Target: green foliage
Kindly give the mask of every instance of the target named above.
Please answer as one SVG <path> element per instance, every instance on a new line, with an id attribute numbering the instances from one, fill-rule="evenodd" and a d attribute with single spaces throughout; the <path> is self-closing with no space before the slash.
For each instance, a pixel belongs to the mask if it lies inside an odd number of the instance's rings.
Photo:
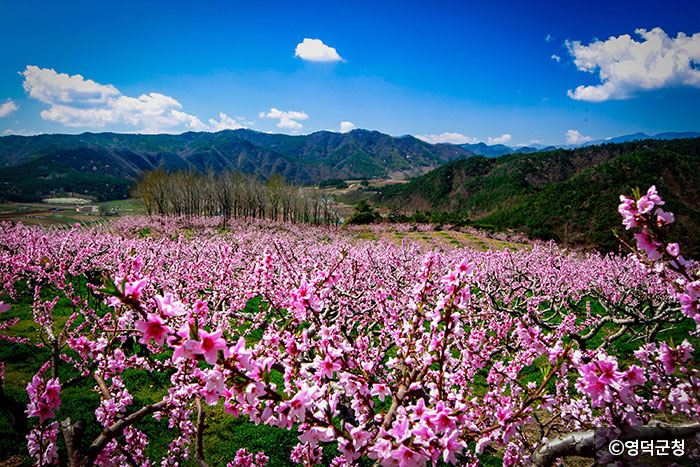
<path id="1" fill-rule="evenodd" d="M 329 188 L 344 189 L 348 187 L 347 183 L 343 179 L 337 178 L 334 178 L 325 180 L 319 182 L 319 188 Z"/>
<path id="2" fill-rule="evenodd" d="M 0 168 L 0 200 L 19 202 L 40 202 L 43 198 L 64 193 L 73 193 L 86 194 L 100 201 L 128 198 L 132 182 L 129 180 L 73 170 L 67 167 L 54 163 L 48 156 L 30 161 L 14 167 Z"/>
<path id="3" fill-rule="evenodd" d="M 517 229 L 534 238 L 559 241 L 569 245 L 612 251 L 618 249 L 618 242 L 612 233 L 613 229 L 620 230 L 620 218 L 616 211 L 620 193 L 627 193 L 634 187 L 646 188 L 655 184 L 667 202 L 667 209 L 676 213 L 677 222 L 672 226 L 674 240 L 685 245 L 684 255 L 694 257 L 700 256 L 700 207 L 695 200 L 700 199 L 700 179 L 695 174 L 700 173 L 700 138 L 672 140 L 649 140 L 565 150 L 561 149 L 531 154 L 510 154 L 495 158 L 473 157 L 448 163 L 404 185 L 395 185 L 382 189 L 376 201 L 390 205 L 402 204 L 410 208 L 410 200 L 420 206 L 430 205 L 434 212 L 462 213 L 474 226 L 499 230 Z M 452 223 L 432 218 L 431 211 L 416 212 L 414 222 Z"/>
<path id="4" fill-rule="evenodd" d="M 346 224 L 369 224 L 381 221 L 381 215 L 374 210 L 368 203 L 366 200 L 362 199 L 357 204 L 355 208 L 355 213 L 346 220 Z"/>
<path id="5" fill-rule="evenodd" d="M 51 175 L 63 172 L 66 180 L 71 181 L 79 174 L 118 179 L 127 185 L 145 171 L 161 168 L 167 171 L 191 169 L 204 173 L 210 169 L 216 172 L 227 170 L 256 175 L 265 178 L 277 172 L 292 184 L 312 184 L 329 179 L 372 178 L 387 178 L 391 172 L 419 173 L 426 167 L 436 167 L 446 161 L 466 157 L 471 153 L 459 147 L 432 146 L 412 137 L 397 138 L 374 131 L 357 130 L 343 134 L 323 131 L 305 135 L 294 136 L 262 133 L 250 130 L 241 129 L 216 132 L 185 133 L 178 135 L 141 135 L 108 133 L 72 135 L 42 135 L 30 137 L 7 136 L 0 139 L 0 164 L 16 172 L 20 171 L 36 179 L 33 172 L 26 171 L 36 161 L 45 166 Z M 83 180 L 78 188 L 99 199 L 116 199 L 129 191 L 117 192 L 110 198 L 105 186 L 89 185 Z M 24 187 L 11 190 L 12 198 L 0 191 L 0 196 L 12 199 L 36 199 L 35 190 Z M 48 190 L 62 188 L 65 180 L 52 182 Z"/>

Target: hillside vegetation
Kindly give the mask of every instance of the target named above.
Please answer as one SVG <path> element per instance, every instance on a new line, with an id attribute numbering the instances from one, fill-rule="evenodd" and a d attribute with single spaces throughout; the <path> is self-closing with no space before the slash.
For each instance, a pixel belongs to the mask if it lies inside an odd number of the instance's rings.
<path id="1" fill-rule="evenodd" d="M 94 176 L 121 179 L 127 187 L 145 171 L 162 168 L 168 171 L 190 169 L 201 172 L 230 170 L 266 178 L 275 173 L 283 175 L 288 182 L 296 184 L 313 184 L 329 179 L 405 177 L 419 175 L 446 162 L 470 156 L 469 151 L 454 145 L 431 145 L 411 136 L 395 137 L 374 131 L 357 130 L 347 133 L 319 132 L 308 135 L 294 136 L 263 133 L 243 129 L 208 133 L 189 132 L 178 135 L 146 135 L 109 133 L 70 135 L 7 136 L 0 139 L 0 185 L 7 185 L 0 192 L 0 197 L 30 201 L 39 196 L 67 189 L 67 184 L 76 181 L 80 192 L 88 190 L 91 195 L 101 199 L 103 190 L 89 184 L 105 182 L 116 195 L 119 190 L 113 187 L 114 182 Z M 20 173 L 24 181 L 16 180 Z"/>
<path id="2" fill-rule="evenodd" d="M 677 216 L 675 235 L 688 246 L 687 252 L 696 256 L 700 253 L 700 177 L 700 138 L 667 141 L 648 140 L 567 150 L 558 150 L 529 154 L 511 154 L 496 158 L 474 157 L 449 163 L 406 184 L 387 187 L 376 197 L 379 202 L 390 206 L 401 205 L 407 208 L 464 213 L 471 219 L 498 229 L 519 229 L 537 238 L 552 239 L 571 245 L 614 250 L 618 245 L 611 229 L 618 229 L 619 217 L 616 211 L 619 193 L 629 192 L 631 188 L 655 184 Z"/>

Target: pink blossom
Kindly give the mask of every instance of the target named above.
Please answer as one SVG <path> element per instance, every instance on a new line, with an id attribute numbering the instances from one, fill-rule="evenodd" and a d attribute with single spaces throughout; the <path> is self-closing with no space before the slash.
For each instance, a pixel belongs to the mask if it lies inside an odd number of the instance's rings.
<path id="1" fill-rule="evenodd" d="M 661 198 L 659 195 L 655 185 L 652 185 L 648 190 L 646 196 L 647 199 L 652 202 L 656 205 L 664 205 L 665 203 Z"/>
<path id="2" fill-rule="evenodd" d="M 217 369 L 209 369 L 202 372 L 205 383 L 205 385 L 202 391 L 205 397 L 206 403 L 210 405 L 215 405 L 218 401 L 220 395 L 224 393 L 224 381 L 223 374 Z"/>
<path id="3" fill-rule="evenodd" d="M 224 356 L 226 359 L 230 359 L 235 362 L 241 367 L 246 370 L 251 371 L 255 368 L 251 362 L 251 352 L 245 349 L 246 345 L 245 339 L 242 335 L 235 345 L 230 347 L 229 349 L 224 349 Z"/>
<path id="4" fill-rule="evenodd" d="M 438 433 L 442 433 L 448 430 L 453 430 L 456 428 L 456 424 L 455 420 L 444 405 L 443 401 L 439 401 L 436 405 L 434 412 L 430 415 L 429 419 L 432 425 L 437 428 Z"/>
<path id="5" fill-rule="evenodd" d="M 221 337 L 223 332 L 219 329 L 212 333 L 211 334 L 202 329 L 199 329 L 200 347 L 194 351 L 197 354 L 203 354 L 206 362 L 210 364 L 215 364 L 218 358 L 218 351 L 226 349 L 226 341 Z"/>
<path id="6" fill-rule="evenodd" d="M 625 225 L 627 230 L 638 225 L 636 218 L 638 214 L 637 205 L 635 201 L 623 195 L 620 195 L 620 199 L 621 203 L 618 208 L 618 212 L 622 215 L 623 219 L 623 224 Z"/>
<path id="7" fill-rule="evenodd" d="M 387 385 L 381 383 L 373 384 L 371 391 L 369 395 L 376 396 L 383 402 L 386 396 L 391 396 L 391 391 Z M 418 413 L 417 416 L 421 416 Z M 419 400 L 422 401 L 422 399 Z"/>
<path id="8" fill-rule="evenodd" d="M 676 243 L 669 243 L 666 248 L 667 252 L 673 257 L 677 257 L 679 255 L 680 249 L 679 245 Z"/>
<path id="9" fill-rule="evenodd" d="M 497 418 L 499 424 L 503 426 L 505 426 L 506 422 L 513 416 L 513 411 L 506 407 L 500 406 L 496 411 L 496 420 Z"/>
<path id="10" fill-rule="evenodd" d="M 629 384 L 634 386 L 639 385 L 643 385 L 647 380 L 644 374 L 644 369 L 636 365 L 632 365 L 628 370 L 626 374 L 626 379 Z"/>
<path id="11" fill-rule="evenodd" d="M 486 437 L 480 439 L 479 440 L 476 444 L 475 451 L 478 454 L 482 454 L 484 449 L 490 444 L 491 440 L 490 438 Z"/>
<path id="12" fill-rule="evenodd" d="M 335 361 L 331 355 L 327 355 L 324 359 L 319 361 L 317 367 L 319 371 L 319 376 L 331 378 L 334 372 L 340 370 L 341 366 L 339 362 Z"/>
<path id="13" fill-rule="evenodd" d="M 637 241 L 637 248 L 645 252 L 651 261 L 655 261 L 662 258 L 663 246 L 661 243 L 654 241 L 647 231 L 645 227 L 642 233 L 633 234 Z"/>
<path id="14" fill-rule="evenodd" d="M 444 462 L 448 462 L 453 464 L 457 464 L 456 454 L 462 451 L 465 447 L 463 442 L 459 438 L 459 430 L 453 430 L 450 435 L 443 440 L 441 440 L 441 445 L 443 449 L 442 453 L 442 457 Z"/>
<path id="15" fill-rule="evenodd" d="M 671 212 L 665 212 L 660 208 L 656 210 L 657 220 L 657 224 L 659 227 L 673 223 L 675 220 L 674 214 Z"/>
<path id="16" fill-rule="evenodd" d="M 136 302 L 140 299 L 142 290 L 148 282 L 148 278 L 144 278 L 135 282 L 125 282 L 124 294 L 127 298 L 135 302 Z"/>
<path id="17" fill-rule="evenodd" d="M 671 348 L 663 341 L 659 346 L 659 359 L 663 365 L 664 369 L 666 375 L 670 375 L 674 373 L 676 369 L 676 364 L 677 358 L 675 354 Z"/>
<path id="18" fill-rule="evenodd" d="M 591 397 L 593 407 L 600 407 L 607 403 L 612 402 L 613 393 L 610 386 L 618 387 L 624 376 L 622 372 L 617 371 L 617 361 L 611 356 L 600 355 L 598 359 L 579 367 L 578 370 L 581 376 L 576 383 L 577 389 Z"/>
<path id="19" fill-rule="evenodd" d="M 426 465 L 427 459 L 415 451 L 402 444 L 392 453 L 391 458 L 395 459 L 399 463 L 399 467 L 416 467 Z"/>
<path id="20" fill-rule="evenodd" d="M 170 293 L 166 293 L 165 296 L 156 295 L 155 300 L 160 311 L 163 316 L 170 317 L 180 316 L 186 314 L 186 311 L 183 304 L 178 300 Z"/>
<path id="21" fill-rule="evenodd" d="M 650 213 L 653 209 L 655 205 L 653 201 L 646 196 L 642 196 L 637 202 L 637 207 L 640 214 L 646 214 Z"/>
<path id="22" fill-rule="evenodd" d="M 188 359 L 193 358 L 201 348 L 200 342 L 196 340 L 190 339 L 190 327 L 188 323 L 184 323 L 175 335 L 179 337 L 180 344 L 173 345 L 172 342 L 179 341 L 173 337 L 169 338 L 168 342 L 174 349 L 172 359 L 174 363 L 181 358 Z"/>
<path id="23" fill-rule="evenodd" d="M 461 261 L 457 267 L 457 268 L 459 272 L 460 273 L 464 275 L 468 275 L 472 273 L 476 267 L 474 263 L 465 258 Z"/>
<path id="24" fill-rule="evenodd" d="M 142 344 L 147 344 L 152 338 L 158 345 L 162 345 L 168 335 L 172 334 L 172 329 L 165 325 L 163 320 L 158 314 L 148 313 L 146 321 L 139 320 L 135 322 L 135 328 L 144 334 L 138 342 Z"/>
<path id="25" fill-rule="evenodd" d="M 291 419 L 295 417 L 299 419 L 301 422 L 305 422 L 307 406 L 311 404 L 313 400 L 310 396 L 310 392 L 308 388 L 305 388 L 296 393 L 293 398 L 285 403 L 285 404 L 289 409 L 288 417 Z"/>

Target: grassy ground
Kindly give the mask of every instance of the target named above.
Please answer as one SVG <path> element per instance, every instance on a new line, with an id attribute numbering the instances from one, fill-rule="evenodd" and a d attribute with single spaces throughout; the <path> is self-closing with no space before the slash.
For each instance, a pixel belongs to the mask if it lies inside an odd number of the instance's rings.
<path id="1" fill-rule="evenodd" d="M 506 242 L 484 236 L 477 236 L 467 232 L 453 231 L 428 231 L 402 232 L 392 231 L 390 225 L 385 232 L 381 234 L 374 233 L 368 229 L 364 231 L 359 231 L 358 236 L 363 239 L 376 240 L 381 239 L 399 244 L 404 241 L 415 243 L 428 246 L 438 246 L 441 248 L 466 248 L 481 251 L 485 251 L 489 249 L 501 250 L 507 248 L 514 250 L 531 247 L 527 244 L 512 242 Z"/>
<path id="2" fill-rule="evenodd" d="M 58 226 L 76 224 L 87 225 L 103 222 L 111 217 L 97 214 L 80 212 L 76 210 L 79 204 L 72 205 L 63 203 L 2 203 L 0 207 L 0 221 L 22 222 L 27 225 Z M 119 216 L 144 214 L 145 210 L 139 200 L 134 199 L 118 200 L 93 204 L 107 211 L 117 207 Z"/>

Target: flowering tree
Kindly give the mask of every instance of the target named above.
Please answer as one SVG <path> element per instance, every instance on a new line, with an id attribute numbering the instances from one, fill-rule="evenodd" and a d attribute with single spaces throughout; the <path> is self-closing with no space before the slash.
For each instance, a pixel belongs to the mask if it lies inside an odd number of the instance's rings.
<path id="1" fill-rule="evenodd" d="M 369 458 L 382 465 L 479 464 L 479 455 L 488 452 L 503 458 L 504 465 L 548 465 L 568 455 L 610 456 L 596 451 L 595 427 L 638 427 L 638 437 L 664 433 L 686 438 L 700 431 L 699 385 L 692 344 L 697 331 L 688 328 L 689 318 L 700 322 L 698 269 L 665 236 L 673 215 L 660 209 L 663 202 L 653 187 L 643 196 L 623 197 L 620 209 L 626 228 L 640 228 L 635 254 L 625 257 L 575 254 L 544 245 L 518 251 L 424 251 L 417 245 L 354 241 L 339 233 L 282 224 L 256 223 L 234 225 L 226 235 L 216 235 L 202 222 L 197 232 L 188 227 L 186 238 L 176 220 L 164 218 L 150 224 L 152 236 L 137 238 L 129 232 L 143 232 L 143 220 L 121 220 L 108 231 L 74 229 L 59 236 L 20 226 L 2 225 L 4 287 L 9 297 L 16 297 L 15 285 L 23 281 L 34 287 L 34 315 L 53 357 L 28 385 L 28 415 L 37 421 L 28 438 L 30 454 L 38 466 L 57 462 L 60 430 L 71 466 L 150 464 L 147 454 L 148 436 L 138 426 L 148 416 L 167 421 L 174 435 L 160 465 L 176 465 L 188 458 L 208 466 L 204 443 L 207 407 L 221 404 L 229 416 L 298 432 L 299 443 L 290 454 L 291 461 L 308 466 L 324 462 L 322 445 L 335 444 L 340 455 L 324 461 L 347 466 Z M 60 425 L 54 420 L 61 403 L 62 382 L 58 364 L 74 366 L 81 379 L 92 379 L 102 398 L 94 413 L 103 431 L 85 444 L 85 423 L 64 418 Z M 167 394 L 159 401 L 136 408 L 123 376 L 129 370 L 168 375 Z M 46 300 L 43 289 L 71 301 L 75 313 L 58 329 L 50 313 L 58 298 Z M 266 454 L 240 450 L 228 465 L 266 465 Z M 672 332 L 688 337 L 675 344 L 665 337 Z M 636 349 L 632 357 L 615 351 L 620 345 Z"/>

